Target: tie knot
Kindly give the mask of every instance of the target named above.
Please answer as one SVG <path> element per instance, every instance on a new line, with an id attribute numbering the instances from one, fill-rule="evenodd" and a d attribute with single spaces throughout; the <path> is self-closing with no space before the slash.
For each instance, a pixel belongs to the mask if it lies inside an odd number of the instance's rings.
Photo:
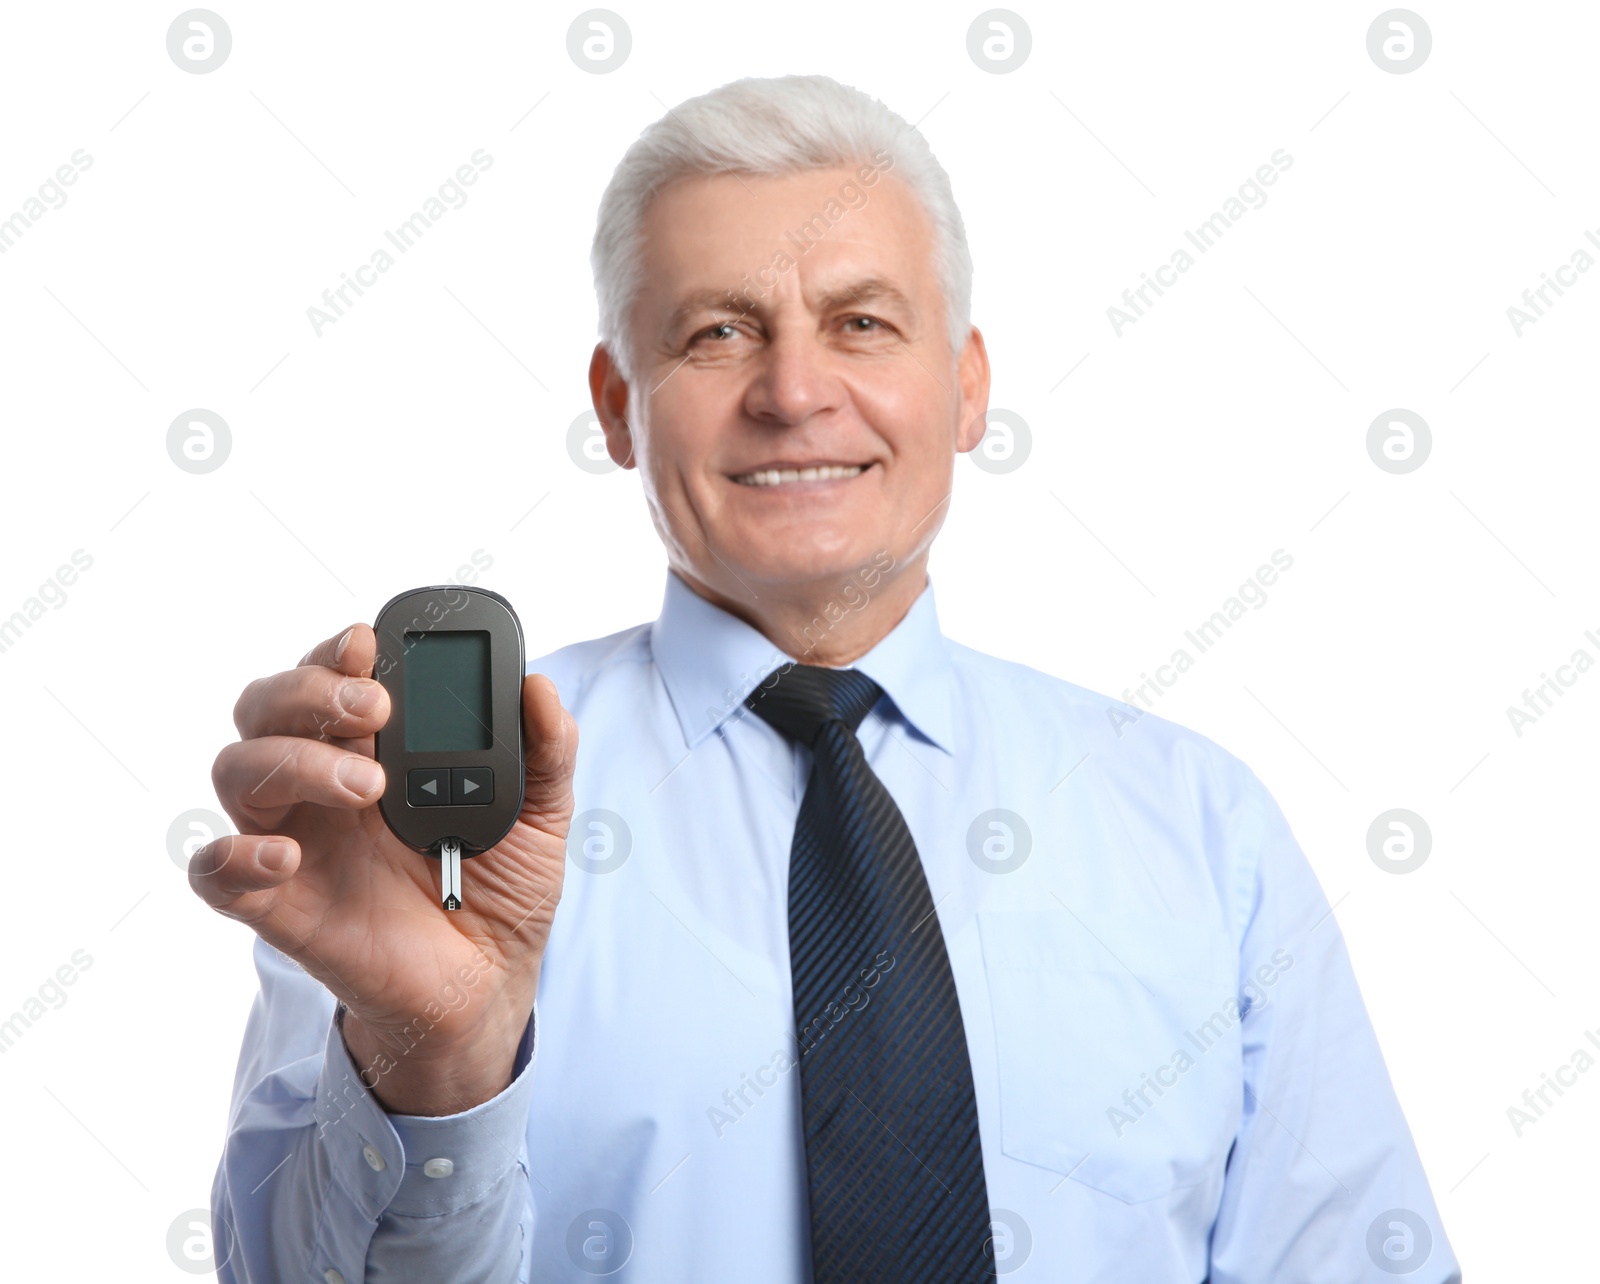
<path id="1" fill-rule="evenodd" d="M 841 722 L 854 733 L 883 692 L 871 678 L 853 668 L 844 670 L 795 664 L 775 670 L 745 701 L 746 706 L 784 735 L 810 747 L 814 745 L 821 728 L 829 722 Z"/>

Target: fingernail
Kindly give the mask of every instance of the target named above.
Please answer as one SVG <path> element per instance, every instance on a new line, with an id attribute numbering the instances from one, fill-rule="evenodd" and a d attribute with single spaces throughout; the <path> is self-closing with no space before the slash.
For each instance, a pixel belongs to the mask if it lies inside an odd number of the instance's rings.
<path id="1" fill-rule="evenodd" d="M 261 845 L 256 851 L 256 861 L 259 866 L 271 873 L 280 872 L 290 860 L 291 852 L 290 844 L 280 841 L 272 841 Z"/>
<path id="2" fill-rule="evenodd" d="M 378 704 L 380 683 L 369 679 L 352 679 L 340 685 L 339 700 L 344 709 L 354 715 L 363 716 L 371 712 Z"/>
<path id="3" fill-rule="evenodd" d="M 383 774 L 381 768 L 372 760 L 358 756 L 344 758 L 337 767 L 337 779 L 351 792 L 364 797 L 377 791 L 383 785 Z"/>
<path id="4" fill-rule="evenodd" d="M 335 664 L 340 662 L 353 634 L 354 625 L 341 636 L 337 645 L 334 658 Z"/>

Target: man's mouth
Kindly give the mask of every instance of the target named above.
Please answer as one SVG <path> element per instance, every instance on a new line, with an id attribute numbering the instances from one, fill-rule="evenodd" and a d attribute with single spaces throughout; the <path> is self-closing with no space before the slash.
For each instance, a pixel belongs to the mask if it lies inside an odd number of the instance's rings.
<path id="1" fill-rule="evenodd" d="M 855 477 L 871 465 L 826 463 L 791 466 L 771 466 L 732 476 L 732 480 L 740 485 L 756 487 L 769 487 L 787 483 L 828 481 Z"/>

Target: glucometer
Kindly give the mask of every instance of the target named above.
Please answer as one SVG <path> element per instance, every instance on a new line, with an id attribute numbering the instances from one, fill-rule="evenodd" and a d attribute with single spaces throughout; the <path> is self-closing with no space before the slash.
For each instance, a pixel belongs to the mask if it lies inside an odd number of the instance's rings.
<path id="1" fill-rule="evenodd" d="M 462 903 L 461 860 L 493 847 L 509 832 L 521 810 L 525 784 L 521 700 L 525 665 L 523 636 L 518 618 L 508 602 L 495 592 L 444 584 L 412 590 L 390 599 L 376 619 L 377 655 L 373 674 L 389 693 L 392 711 L 386 726 L 375 735 L 375 754 L 388 782 L 378 805 L 385 821 L 402 843 L 441 860 L 441 898 L 445 910 L 457 910 Z"/>

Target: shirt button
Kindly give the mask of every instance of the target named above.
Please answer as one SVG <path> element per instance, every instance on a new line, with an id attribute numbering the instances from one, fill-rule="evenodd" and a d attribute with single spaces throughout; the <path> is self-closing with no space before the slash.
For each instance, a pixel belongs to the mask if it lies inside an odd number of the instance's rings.
<path id="1" fill-rule="evenodd" d="M 370 1168 L 376 1171 L 383 1171 L 386 1167 L 386 1161 L 377 1148 L 369 1144 L 363 1147 L 363 1155 Z"/>
<path id="2" fill-rule="evenodd" d="M 447 1158 L 434 1158 L 425 1162 L 423 1169 L 424 1174 L 431 1178 L 442 1178 L 450 1176 L 454 1170 L 453 1162 Z"/>
<path id="3" fill-rule="evenodd" d="M 337 1270 L 329 1267 L 324 1273 L 324 1279 L 327 1284 L 345 1284 L 345 1280 L 342 1274 Z"/>

